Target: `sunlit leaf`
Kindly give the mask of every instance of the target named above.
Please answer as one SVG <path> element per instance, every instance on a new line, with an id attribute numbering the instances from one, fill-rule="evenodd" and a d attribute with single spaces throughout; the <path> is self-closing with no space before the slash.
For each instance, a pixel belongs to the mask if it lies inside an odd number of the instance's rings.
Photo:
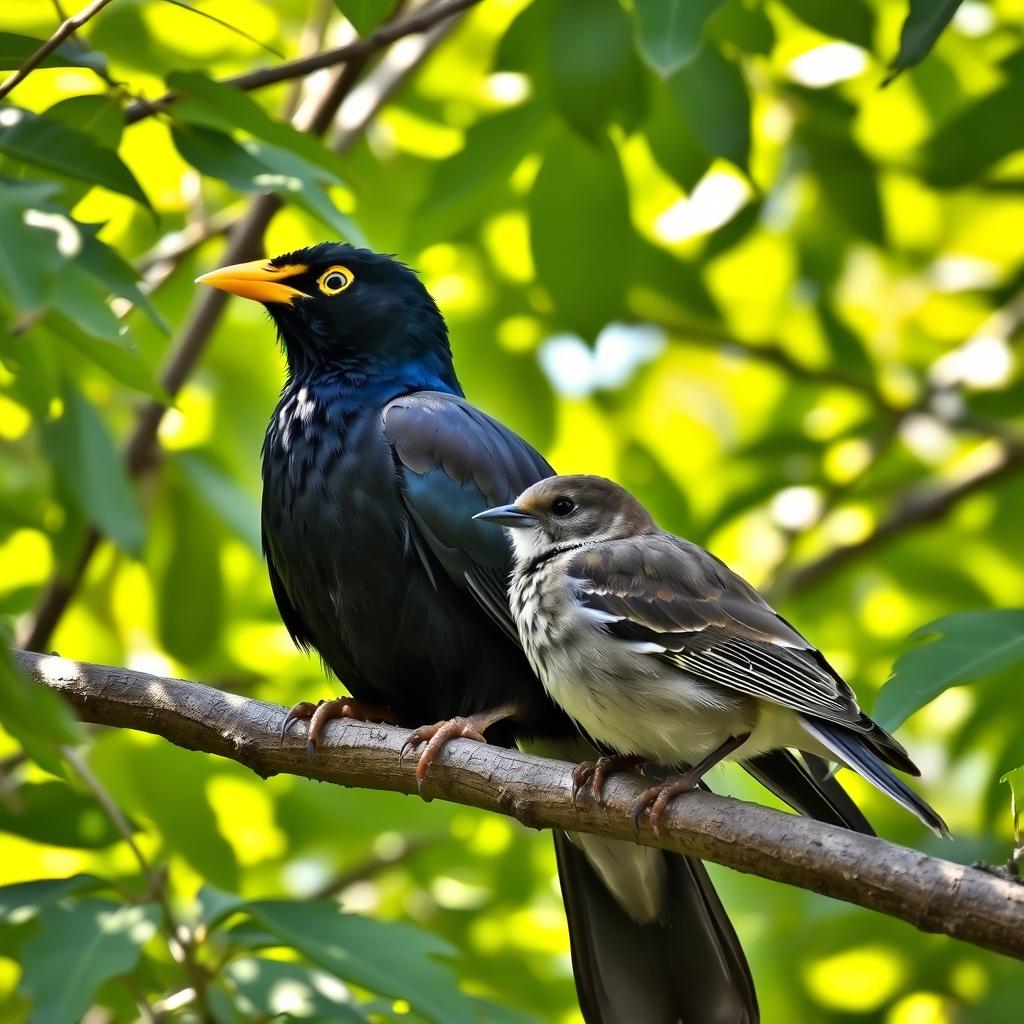
<path id="1" fill-rule="evenodd" d="M 217 642 L 221 631 L 224 606 L 222 577 L 220 563 L 220 535 L 211 516 L 185 488 L 168 489 L 167 502 L 170 512 L 171 543 L 159 582 L 159 635 L 166 650 L 180 661 L 194 662 L 210 651 Z"/>
<path id="2" fill-rule="evenodd" d="M 525 104 L 480 120 L 468 130 L 463 148 L 448 159 L 439 163 L 434 173 L 430 190 L 424 198 L 416 225 L 417 232 L 430 239 L 455 236 L 494 209 L 495 198 L 507 190 L 508 177 L 521 159 L 530 152 L 540 137 L 545 120 L 543 111 L 534 104 Z"/>
<path id="3" fill-rule="evenodd" d="M 173 453 L 171 458 L 183 481 L 220 521 L 255 552 L 261 551 L 260 512 L 258 500 L 250 495 L 212 458 L 203 452 L 186 450 Z"/>
<path id="4" fill-rule="evenodd" d="M 23 784 L 10 792 L 9 801 L 0 804 L 0 831 L 56 846 L 86 849 L 102 849 L 122 840 L 121 835 L 95 800 L 75 790 L 63 782 L 42 781 Z"/>
<path id="5" fill-rule="evenodd" d="M 361 37 L 365 37 L 383 21 L 387 18 L 393 9 L 393 4 L 388 0 L 334 0 L 335 6 L 352 25 Z"/>
<path id="6" fill-rule="evenodd" d="M 64 42 L 51 51 L 40 63 L 39 67 L 82 67 L 102 72 L 106 72 L 106 58 L 104 54 L 91 50 L 84 50 L 76 46 L 71 42 Z M 10 32 L 0 32 L 0 70 L 15 71 L 44 44 L 45 40 Z"/>
<path id="7" fill-rule="evenodd" d="M 35 115 L 19 108 L 7 107 L 8 116 L 0 126 L 0 152 L 61 175 L 104 187 L 133 199 L 149 209 L 149 201 L 133 174 L 114 151 L 100 144 L 89 134 L 70 127 L 59 120 Z"/>
<path id="8" fill-rule="evenodd" d="M 407 1000 L 417 1013 L 438 1024 L 471 1024 L 476 1020 L 471 1001 L 455 987 L 452 969 L 443 962 L 453 954 L 451 948 L 434 936 L 408 925 L 380 922 L 357 915 L 344 913 L 333 903 L 267 900 L 249 904 L 248 911 L 259 922 L 320 967 L 347 981 L 377 993 Z"/>
<path id="9" fill-rule="evenodd" d="M 260 957 L 244 957 L 232 961 L 224 970 L 224 979 L 236 1005 L 247 1020 L 272 1019 L 286 1012 L 289 1020 L 339 1021 L 343 1024 L 361 1024 L 371 1019 L 362 1013 L 358 1002 L 347 987 L 339 985 L 331 975 L 291 962 L 282 962 Z"/>
<path id="10" fill-rule="evenodd" d="M 628 17 L 615 0 L 556 0 L 550 26 L 550 78 L 554 103 L 568 123 L 585 135 L 593 135 L 610 120 L 614 111 L 618 109 L 627 91 L 633 55 Z"/>
<path id="11" fill-rule="evenodd" d="M 920 62 L 929 53 L 943 30 L 948 25 L 963 0 L 909 0 L 909 10 L 902 28 L 899 51 L 890 68 L 890 73 L 883 84 L 888 84 L 902 71 Z"/>
<path id="12" fill-rule="evenodd" d="M 0 887 L 0 923 L 6 925 L 25 922 L 34 918 L 45 908 L 74 895 L 109 888 L 109 884 L 99 877 L 89 874 L 76 874 L 61 878 L 47 878 L 12 884 Z"/>
<path id="13" fill-rule="evenodd" d="M 275 192 L 288 202 L 292 202 L 323 221 L 343 237 L 358 241 L 363 237 L 351 220 L 337 209 L 323 187 L 325 173 L 322 168 L 315 168 L 298 155 L 255 140 L 239 143 L 223 132 L 197 125 L 180 125 L 172 130 L 175 144 L 182 156 L 204 174 L 221 179 L 237 190 L 244 192 Z"/>
<path id="14" fill-rule="evenodd" d="M 1000 777 L 1000 781 L 1008 784 L 1011 791 L 1011 812 L 1014 837 L 1018 846 L 1024 845 L 1021 828 L 1021 816 L 1024 811 L 1024 765 L 1006 773 Z"/>
<path id="15" fill-rule="evenodd" d="M 58 775 L 65 774 L 58 751 L 59 745 L 77 743 L 81 738 L 81 732 L 69 708 L 53 691 L 27 677 L 13 659 L 10 649 L 11 638 L 4 624 L 0 621 L 0 723 L 40 766 Z"/>
<path id="16" fill-rule="evenodd" d="M 886 728 L 894 728 L 949 687 L 974 681 L 1024 661 L 1024 610 L 1001 609 L 988 611 L 957 613 L 943 617 L 916 631 L 909 639 L 929 641 L 909 649 L 895 662 L 892 675 L 880 692 L 873 714 Z"/>
<path id="17" fill-rule="evenodd" d="M 530 195 L 530 241 L 539 280 L 552 297 L 563 324 L 590 338 L 620 311 L 626 282 L 621 268 L 609 263 L 609 254 L 623 253 L 629 233 L 629 216 L 625 183 L 615 150 L 609 145 L 598 148 L 569 134 L 552 142 L 544 151 L 544 161 Z M 582 181 L 588 182 L 585 190 L 577 186 Z"/>
<path id="18" fill-rule="evenodd" d="M 94 522 L 125 551 L 136 554 L 140 551 L 145 533 L 137 500 L 105 424 L 91 404 L 71 382 L 67 380 L 63 396 L 63 415 L 44 427 L 44 439 L 48 454 L 57 472 L 61 485 L 87 518 Z"/>
<path id="19" fill-rule="evenodd" d="M 808 25 L 829 36 L 850 41 L 870 50 L 873 42 L 874 26 L 874 16 L 870 6 L 863 0 L 845 0 L 841 3 L 822 3 L 817 0 L 782 0 L 783 4 Z M 925 0 L 927 4 L 934 0 Z"/>
<path id="20" fill-rule="evenodd" d="M 668 77 L 695 57 L 702 44 L 702 36 L 706 21 L 722 4 L 724 0 L 636 0 L 634 9 L 640 53 L 650 67 L 663 77 Z"/>
<path id="21" fill-rule="evenodd" d="M 155 933 L 159 910 L 154 906 L 122 906 L 107 900 L 86 899 L 69 906 L 53 905 L 43 910 L 38 919 L 38 930 L 24 945 L 21 987 L 32 1002 L 32 1020 L 44 1024 L 61 1024 L 82 1018 L 98 986 L 108 979 L 131 970 L 139 960 L 141 948 Z"/>
<path id="22" fill-rule="evenodd" d="M 740 67 L 725 58 L 713 45 L 705 45 L 696 57 L 667 79 L 669 93 L 680 115 L 687 123 L 690 132 L 703 146 L 708 153 L 725 157 L 742 169 L 747 169 L 750 144 L 750 105 L 745 82 Z"/>
<path id="23" fill-rule="evenodd" d="M 0 279 L 16 308 L 23 313 L 35 312 L 44 306 L 49 296 L 56 269 L 68 260 L 68 253 L 62 253 L 57 231 L 44 226 L 48 218 L 34 218 L 31 213 L 33 209 L 47 206 L 59 187 L 52 183 L 37 181 L 14 181 L 0 178 L 0 236 L 5 241 L 0 247 Z"/>
<path id="24" fill-rule="evenodd" d="M 342 161 L 315 136 L 298 131 L 289 124 L 275 119 L 246 92 L 214 81 L 207 76 L 196 72 L 175 72 L 167 77 L 167 85 L 184 97 L 174 108 L 174 117 L 227 132 L 242 130 L 272 145 L 291 151 L 325 172 L 328 181 L 340 183 L 343 173 Z"/>

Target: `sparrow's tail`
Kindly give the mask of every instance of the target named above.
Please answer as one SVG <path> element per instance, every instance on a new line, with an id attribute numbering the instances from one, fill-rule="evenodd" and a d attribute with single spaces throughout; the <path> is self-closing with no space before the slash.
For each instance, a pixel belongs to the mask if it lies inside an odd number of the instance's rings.
<path id="1" fill-rule="evenodd" d="M 744 953 L 701 861 L 628 842 L 554 833 L 559 876 L 567 917 L 578 998 L 585 1024 L 675 1024 L 758 1024 L 760 1018 L 754 987 Z"/>
<path id="2" fill-rule="evenodd" d="M 863 814 L 838 781 L 829 773 L 827 763 L 812 755 L 804 754 L 802 760 L 786 749 L 778 748 L 743 762 L 743 766 L 758 782 L 799 813 L 829 824 L 847 828 L 863 834 L 874 835 L 874 830 Z"/>
<path id="3" fill-rule="evenodd" d="M 950 838 L 949 830 L 940 816 L 916 793 L 891 771 L 868 737 L 841 725 L 801 715 L 801 721 L 805 729 L 829 750 L 842 763 L 858 773 L 877 788 L 913 814 L 941 837 Z"/>

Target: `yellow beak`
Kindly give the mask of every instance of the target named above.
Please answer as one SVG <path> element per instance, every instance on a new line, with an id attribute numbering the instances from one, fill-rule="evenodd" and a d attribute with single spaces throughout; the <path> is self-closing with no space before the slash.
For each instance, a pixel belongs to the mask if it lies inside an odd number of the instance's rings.
<path id="1" fill-rule="evenodd" d="M 297 299 L 308 297 L 304 292 L 280 282 L 309 270 L 306 265 L 289 265 L 274 268 L 267 260 L 257 260 L 216 269 L 197 278 L 195 283 L 203 283 L 230 293 L 265 303 L 283 303 L 290 304 Z"/>

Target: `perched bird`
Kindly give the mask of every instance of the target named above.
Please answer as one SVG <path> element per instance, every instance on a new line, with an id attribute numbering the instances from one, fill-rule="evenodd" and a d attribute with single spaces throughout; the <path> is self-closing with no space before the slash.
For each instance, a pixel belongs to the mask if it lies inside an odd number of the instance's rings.
<path id="1" fill-rule="evenodd" d="M 550 696 L 596 741 L 627 757 L 689 767 L 684 773 L 644 792 L 634 806 L 634 820 L 649 809 L 655 831 L 672 796 L 694 789 L 706 771 L 724 758 L 743 762 L 777 748 L 794 748 L 834 760 L 858 773 L 938 833 L 948 837 L 947 827 L 935 811 L 888 768 L 920 775 L 903 746 L 860 710 L 853 692 L 814 646 L 774 611 L 754 588 L 701 547 L 659 529 L 646 509 L 625 488 L 598 476 L 551 477 L 529 487 L 514 503 L 480 513 L 475 517 L 507 528 L 517 555 L 509 594 L 522 644 Z"/>
<path id="2" fill-rule="evenodd" d="M 466 402 L 452 363 L 445 321 L 415 273 L 392 258 L 342 244 L 325 243 L 277 257 L 213 271 L 199 281 L 263 303 L 276 328 L 287 358 L 287 378 L 263 446 L 263 540 L 272 588 L 285 625 L 301 648 L 316 650 L 353 696 L 295 707 L 288 719 L 309 718 L 308 737 L 313 749 L 330 717 L 348 715 L 418 727 L 411 738 L 428 744 L 418 766 L 421 775 L 444 740 L 459 734 L 505 744 L 530 741 L 536 751 L 577 761 L 594 755 L 569 718 L 547 698 L 520 645 L 506 594 L 513 553 L 503 533 L 471 517 L 491 506 L 509 501 L 554 470 L 521 437 Z M 588 1024 L 753 1024 L 758 1018 L 756 998 L 741 948 L 701 862 L 599 837 L 555 835 L 580 1003 Z M 863 831 L 870 828 L 835 781 L 785 755 L 771 754 L 750 769 L 797 809 Z"/>

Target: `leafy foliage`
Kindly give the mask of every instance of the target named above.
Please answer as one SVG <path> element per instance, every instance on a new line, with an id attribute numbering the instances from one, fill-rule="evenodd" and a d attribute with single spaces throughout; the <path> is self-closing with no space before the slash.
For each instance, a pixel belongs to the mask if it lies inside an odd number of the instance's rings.
<path id="1" fill-rule="evenodd" d="M 998 462 L 1021 445 L 1021 189 L 1024 16 L 1012 5 L 875 0 L 514 0 L 477 5 L 344 151 L 297 128 L 324 87 L 321 77 L 242 91 L 227 79 L 302 53 L 328 18 L 322 48 L 336 45 L 343 18 L 364 36 L 393 15 L 386 0 L 341 0 L 317 13 L 303 0 L 203 5 L 259 42 L 174 4 L 111 3 L 0 102 L 0 611 L 23 636 L 44 593 L 72 575 L 90 523 L 105 536 L 48 645 L 64 655 L 197 678 L 282 705 L 331 693 L 317 664 L 294 652 L 278 619 L 259 554 L 258 448 L 283 370 L 260 309 L 232 301 L 204 347 L 193 278 L 223 260 L 223 234 L 259 192 L 281 197 L 263 242 L 270 254 L 338 235 L 398 254 L 419 270 L 448 317 L 460 376 L 470 398 L 520 431 L 561 469 L 612 474 L 638 493 L 666 526 L 704 543 L 767 591 L 889 723 L 922 765 L 924 793 L 951 821 L 957 844 L 940 844 L 854 779 L 850 786 L 882 835 L 964 861 L 1005 862 L 1013 826 L 1000 776 L 1010 779 L 1018 812 L 1024 749 L 1016 719 L 1024 571 L 1019 563 L 1021 461 Z M 261 1020 L 577 1020 L 549 841 L 467 809 L 247 775 L 242 769 L 125 732 L 85 736 L 52 694 L 18 674 L 0 644 L 0 1001 L 5 1021 L 74 1019 L 90 1006 L 114 1021 L 137 1020 L 139 999 L 174 1019 Z M 1024 985 L 1014 964 L 803 893 L 724 873 L 716 877 L 752 962 L 766 1021 L 990 1024 L 1018 1019 Z M 50 3 L 4 5 L 0 68 L 16 70 L 57 27 Z M 132 481 L 119 456 L 148 397 L 171 404 L 142 478 Z M 62 749 L 73 743 L 127 824 L 117 827 Z M 202 355 L 180 388 L 157 374 L 188 337 Z M 723 772 L 714 785 L 753 800 L 769 798 L 737 773 Z M 923 499 L 954 489 L 944 516 L 919 515 Z M 829 571 L 802 576 L 799 569 L 839 549 Z M 156 113 L 135 105 L 172 92 Z"/>

